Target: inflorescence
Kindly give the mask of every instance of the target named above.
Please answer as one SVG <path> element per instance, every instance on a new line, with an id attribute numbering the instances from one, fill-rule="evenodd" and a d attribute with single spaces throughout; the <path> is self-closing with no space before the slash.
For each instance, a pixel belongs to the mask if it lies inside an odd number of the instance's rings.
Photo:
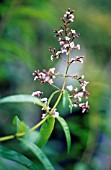
<path id="1" fill-rule="evenodd" d="M 74 22 L 74 14 L 73 16 L 74 10 L 69 9 L 68 7 L 68 11 L 65 13 L 63 18 L 61 18 L 63 24 L 60 28 L 60 30 L 55 29 L 54 31 L 55 35 L 54 37 L 57 38 L 60 46 L 60 48 L 57 52 L 56 48 L 51 48 L 50 46 L 49 51 L 52 53 L 51 58 L 52 62 L 55 59 L 63 59 L 64 61 L 63 54 L 67 56 L 67 60 L 65 60 L 69 68 L 70 64 L 78 62 L 83 63 L 83 60 L 84 56 L 76 56 L 75 58 L 71 58 L 70 55 L 71 50 L 80 50 L 80 45 L 74 43 L 75 38 L 79 38 L 81 34 L 77 34 L 75 30 L 69 28 L 68 26 L 73 22 Z M 82 102 L 83 98 L 88 99 L 89 93 L 86 89 L 86 87 L 89 82 L 85 81 L 84 79 L 84 75 L 80 76 L 80 77 L 77 75 L 70 75 L 66 74 L 64 75 L 63 75 L 65 79 L 68 77 L 77 80 L 79 83 L 80 87 L 79 89 L 72 86 L 73 85 L 66 86 L 66 88 L 64 88 L 68 90 L 69 99 L 72 103 L 73 108 L 74 107 L 78 107 L 82 108 L 82 113 L 87 112 L 89 108 L 88 101 L 87 101 L 84 103 Z M 50 68 L 48 71 L 44 70 L 41 73 L 40 70 L 36 70 L 33 74 L 34 78 L 34 81 L 39 80 L 41 85 L 42 84 L 47 83 L 54 86 L 54 82 L 53 79 L 57 77 L 58 77 L 59 73 L 57 72 L 55 72 L 55 68 Z M 46 104 L 47 104 L 47 98 L 41 98 L 44 92 L 38 91 L 32 93 L 32 96 L 35 96 L 42 99 L 40 100 Z M 51 111 L 51 108 L 48 106 L 49 113 L 53 113 L 51 114 L 55 117 L 57 117 L 59 114 L 54 107 L 54 110 L 52 107 L 53 112 L 49 112 Z M 42 120 L 46 115 L 47 113 L 43 114 L 42 115 Z M 45 110 L 43 107 L 42 110 Z M 63 89 L 59 91 L 61 92 Z"/>

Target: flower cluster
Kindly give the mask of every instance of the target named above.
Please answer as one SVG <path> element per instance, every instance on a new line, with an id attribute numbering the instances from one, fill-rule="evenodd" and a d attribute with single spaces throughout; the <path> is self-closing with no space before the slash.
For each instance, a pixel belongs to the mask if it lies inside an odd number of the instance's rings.
<path id="1" fill-rule="evenodd" d="M 43 94 L 43 92 L 39 91 L 35 91 L 37 92 L 33 92 L 32 95 L 33 96 L 35 96 L 41 99 L 41 101 L 45 104 L 47 104 L 47 100 L 48 100 L 46 97 L 42 98 L 41 97 Z M 53 113 L 52 114 L 54 117 L 55 118 L 59 116 L 59 112 L 55 111 L 58 109 L 54 109 Z M 47 114 L 48 113 L 43 113 L 42 115 L 42 119 L 44 119 Z M 48 105 L 48 110 L 51 111 L 51 109 Z M 41 109 L 44 111 L 46 111 L 46 109 L 44 108 Z"/>
<path id="2" fill-rule="evenodd" d="M 56 106 L 57 106 L 62 96 L 63 92 L 65 89 L 65 85 L 67 77 L 77 80 L 80 86 L 80 88 L 79 89 L 74 87 L 71 85 L 70 85 L 66 87 L 68 90 L 68 98 L 74 107 L 79 107 L 82 109 L 82 113 L 87 112 L 89 108 L 88 104 L 88 100 L 84 103 L 82 102 L 83 98 L 87 100 L 88 99 L 89 93 L 86 89 L 86 87 L 89 82 L 86 81 L 85 82 L 83 74 L 82 76 L 74 75 L 68 75 L 68 71 L 70 64 L 78 62 L 83 63 L 83 60 L 84 56 L 76 56 L 75 58 L 71 58 L 70 55 L 70 51 L 73 50 L 80 50 L 80 45 L 74 43 L 75 38 L 77 38 L 81 35 L 79 34 L 77 34 L 75 30 L 71 29 L 68 27 L 70 23 L 72 23 L 74 20 L 74 14 L 73 16 L 74 11 L 69 8 L 68 9 L 61 20 L 62 20 L 63 24 L 60 28 L 60 30 L 55 29 L 54 31 L 55 35 L 54 37 L 57 38 L 60 46 L 60 48 L 57 52 L 56 48 L 54 48 L 50 47 L 49 50 L 52 54 L 51 57 L 52 62 L 54 58 L 58 58 L 63 59 L 67 64 L 66 72 L 64 76 L 63 74 L 64 80 L 64 81 L 61 91 L 58 87 L 60 94 L 55 104 L 51 109 L 48 102 L 47 103 L 47 98 L 41 98 L 43 92 L 37 91 L 32 93 L 32 95 L 40 98 L 42 102 L 46 104 L 48 108 L 48 113 L 43 113 L 42 116 L 42 120 L 46 115 L 47 114 L 51 114 L 55 117 L 56 117 L 60 114 L 56 111 Z M 55 68 L 52 68 L 48 70 L 49 71 L 43 70 L 41 73 L 40 70 L 38 70 L 33 73 L 34 79 L 35 80 L 39 80 L 40 82 L 40 84 L 49 83 L 47 84 L 52 85 L 57 88 L 54 84 L 53 79 L 59 75 L 59 74 L 57 71 L 55 74 Z M 63 56 L 64 53 L 67 57 L 67 60 L 64 60 Z M 47 111 L 43 108 L 42 109 L 43 111 Z"/>
<path id="3" fill-rule="evenodd" d="M 89 82 L 82 80 L 84 79 L 84 75 L 82 75 L 82 76 L 78 78 L 78 76 L 76 75 L 71 77 L 75 78 L 80 83 L 80 87 L 81 87 L 78 91 L 78 88 L 75 88 L 71 85 L 67 86 L 67 89 L 71 92 L 72 92 L 69 96 L 70 99 L 73 104 L 74 107 L 77 107 L 78 106 L 82 108 L 82 113 L 83 113 L 89 109 L 88 102 L 84 103 L 79 103 L 81 102 L 83 97 L 86 99 L 88 99 L 89 93 L 86 89 L 86 87 Z"/>
<path id="4" fill-rule="evenodd" d="M 74 21 L 74 14 L 73 16 L 74 10 L 72 10 L 68 9 L 64 15 L 64 17 L 60 19 L 63 21 L 63 25 L 62 25 L 60 30 L 59 31 L 56 29 L 54 30 L 55 36 L 56 37 L 60 37 L 58 38 L 59 44 L 61 47 L 59 51 L 56 51 L 56 48 L 52 49 L 50 46 L 49 51 L 53 53 L 53 55 L 51 55 L 51 60 L 53 60 L 55 58 L 62 58 L 62 54 L 65 53 L 67 55 L 69 54 L 70 50 L 75 49 L 76 49 L 80 50 L 80 46 L 79 44 L 75 45 L 74 42 L 74 40 L 75 38 L 80 36 L 80 34 L 76 34 L 76 31 L 67 27 L 70 23 Z M 80 61 L 78 57 L 73 61 Z"/>
<path id="5" fill-rule="evenodd" d="M 49 71 L 47 71 L 44 69 L 41 73 L 40 70 L 35 71 L 32 75 L 35 76 L 34 79 L 34 81 L 39 80 L 40 80 L 40 84 L 48 83 L 49 84 L 53 84 L 53 80 L 55 77 L 56 76 L 60 73 L 56 72 L 55 74 L 55 68 L 50 68 Z M 39 97 L 38 95 L 37 97 Z"/>

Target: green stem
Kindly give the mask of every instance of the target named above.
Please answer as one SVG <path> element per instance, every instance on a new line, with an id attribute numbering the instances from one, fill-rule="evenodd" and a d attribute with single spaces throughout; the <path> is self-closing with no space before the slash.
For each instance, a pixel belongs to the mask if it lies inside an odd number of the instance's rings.
<path id="1" fill-rule="evenodd" d="M 55 94 L 61 91 L 62 90 L 58 90 L 54 91 L 51 95 L 48 100 L 47 105 L 49 105 L 52 99 Z"/>
<path id="2" fill-rule="evenodd" d="M 29 132 L 35 130 L 46 121 L 46 120 L 49 116 L 48 114 L 46 117 L 37 124 L 34 126 L 27 132 L 16 133 L 15 135 L 11 135 L 3 137 L 0 138 L 0 142 L 1 142 L 12 139 L 20 137 L 25 135 Z"/>
<path id="3" fill-rule="evenodd" d="M 66 82 L 66 78 L 68 78 L 66 76 L 68 73 L 69 68 L 70 64 L 69 65 L 70 55 L 70 50 L 68 56 L 67 66 L 65 74 L 65 76 L 62 88 L 61 92 L 57 100 L 50 113 L 51 115 L 55 109 L 59 103 L 59 102 L 61 99 L 65 86 Z"/>
<path id="4" fill-rule="evenodd" d="M 43 124 L 49 116 L 49 113 L 46 117 L 37 124 L 30 129 L 31 131 L 36 130 L 39 126 Z"/>
<path id="5" fill-rule="evenodd" d="M 16 138 L 15 137 L 15 135 L 11 135 L 9 136 L 1 137 L 0 140 L 0 142 L 12 139 Z"/>

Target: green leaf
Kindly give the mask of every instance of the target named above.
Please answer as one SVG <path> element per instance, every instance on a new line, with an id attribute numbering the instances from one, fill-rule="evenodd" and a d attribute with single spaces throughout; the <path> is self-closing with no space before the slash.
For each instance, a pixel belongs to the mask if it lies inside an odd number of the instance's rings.
<path id="1" fill-rule="evenodd" d="M 63 108 L 64 106 L 65 108 L 68 103 L 68 92 L 65 90 L 63 93 L 63 102 L 62 100 L 63 104 Z"/>
<path id="2" fill-rule="evenodd" d="M 39 98 L 29 95 L 15 95 L 11 96 L 5 97 L 1 99 L 0 100 L 1 105 L 3 103 L 16 102 L 16 103 L 25 102 L 33 103 L 41 106 L 45 108 L 46 109 L 47 109 L 46 105 L 42 102 L 41 101 Z"/>
<path id="3" fill-rule="evenodd" d="M 25 166 L 26 167 L 31 170 L 37 170 L 37 168 L 35 164 L 29 159 L 23 155 L 13 150 L 7 148 L 3 146 L 0 146 L 0 157 L 7 158 L 5 159 L 11 160 Z"/>
<path id="4" fill-rule="evenodd" d="M 44 146 L 47 142 L 54 128 L 55 120 L 55 119 L 51 114 L 42 125 L 40 131 L 40 137 L 38 143 L 38 145 L 40 148 Z"/>
<path id="5" fill-rule="evenodd" d="M 69 128 L 66 121 L 61 117 L 59 116 L 58 115 L 57 119 L 60 123 L 64 131 L 67 143 L 67 149 L 68 153 L 69 153 L 71 145 L 71 138 Z"/>
<path id="6" fill-rule="evenodd" d="M 28 128 L 30 127 L 23 122 L 19 120 L 21 119 L 18 118 L 18 116 L 15 116 L 13 120 L 13 124 L 16 125 L 17 129 L 18 134 L 19 133 L 24 132 L 28 132 L 30 128 Z"/>
<path id="7" fill-rule="evenodd" d="M 54 170 L 54 168 L 47 157 L 46 156 L 38 146 L 37 146 L 33 143 L 32 142 L 21 139 L 18 140 L 22 141 L 34 154 L 41 162 L 44 166 L 46 170 Z"/>

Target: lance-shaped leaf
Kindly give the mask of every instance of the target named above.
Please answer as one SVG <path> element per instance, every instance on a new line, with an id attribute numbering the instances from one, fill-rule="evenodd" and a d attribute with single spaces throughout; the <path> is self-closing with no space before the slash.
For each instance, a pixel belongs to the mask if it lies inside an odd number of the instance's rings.
<path id="1" fill-rule="evenodd" d="M 0 157 L 7 158 L 5 159 L 11 160 L 25 166 L 26 167 L 31 170 L 37 170 L 37 168 L 35 164 L 29 159 L 25 156 L 13 150 L 7 148 L 3 146 L 0 146 Z"/>
<path id="2" fill-rule="evenodd" d="M 53 166 L 47 157 L 38 146 L 37 146 L 33 143 L 29 141 L 21 139 L 18 140 L 22 141 L 25 145 L 26 146 L 34 153 L 34 154 L 41 162 L 44 166 L 46 170 L 54 170 L 54 167 Z"/>
<path id="3" fill-rule="evenodd" d="M 67 143 L 67 149 L 68 153 L 69 153 L 71 145 L 71 138 L 69 128 L 66 121 L 61 117 L 59 116 L 58 115 L 57 119 L 60 123 L 64 131 Z"/>
<path id="4" fill-rule="evenodd" d="M 63 97 L 62 104 L 63 102 L 63 107 L 67 107 L 66 106 L 68 103 L 68 92 L 65 90 L 63 93 Z"/>
<path id="5" fill-rule="evenodd" d="M 47 109 L 46 105 L 42 102 L 41 101 L 39 98 L 29 95 L 14 95 L 12 96 L 5 97 L 1 99 L 0 98 L 0 103 L 8 103 L 13 102 L 17 103 L 24 102 L 33 103 L 41 106 L 45 108 L 46 109 Z"/>
<path id="6" fill-rule="evenodd" d="M 54 128 L 55 120 L 55 119 L 51 114 L 42 125 L 40 131 L 40 137 L 38 143 L 38 145 L 40 148 L 44 146 L 47 142 Z"/>

